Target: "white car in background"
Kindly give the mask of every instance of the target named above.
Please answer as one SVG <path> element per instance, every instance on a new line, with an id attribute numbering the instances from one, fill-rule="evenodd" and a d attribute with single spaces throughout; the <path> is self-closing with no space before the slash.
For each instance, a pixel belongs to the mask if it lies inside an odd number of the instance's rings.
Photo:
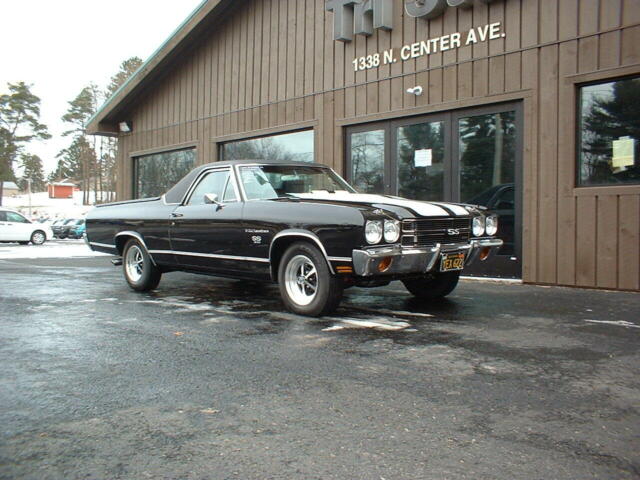
<path id="1" fill-rule="evenodd" d="M 30 242 L 36 245 L 42 245 L 46 241 L 53 238 L 53 233 L 50 226 L 38 223 L 33 223 L 21 214 L 13 210 L 0 207 L 0 242 L 17 242 L 21 244 L 27 244 Z"/>

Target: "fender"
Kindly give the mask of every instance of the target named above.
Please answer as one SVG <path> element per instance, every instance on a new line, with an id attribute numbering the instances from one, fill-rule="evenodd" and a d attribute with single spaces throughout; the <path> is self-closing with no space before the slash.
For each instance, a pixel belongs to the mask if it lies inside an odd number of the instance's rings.
<path id="1" fill-rule="evenodd" d="M 145 249 L 151 260 L 154 265 L 157 266 L 157 264 L 150 252 L 142 236 L 138 233 L 134 231 L 123 231 L 115 235 L 115 238 L 127 236 L 133 237 L 137 239 L 142 245 L 144 249 Z"/>
<path id="2" fill-rule="evenodd" d="M 335 275 L 335 272 L 331 263 L 331 261 L 347 261 L 351 262 L 352 258 L 333 257 L 329 257 L 319 237 L 313 233 L 307 230 L 297 229 L 291 229 L 282 231 L 275 235 L 271 242 L 269 250 L 269 256 L 270 262 L 274 268 L 272 260 L 273 256 L 273 247 L 277 239 L 284 237 L 289 237 L 294 236 L 307 238 L 314 242 L 323 255 L 327 263 L 332 274 Z"/>

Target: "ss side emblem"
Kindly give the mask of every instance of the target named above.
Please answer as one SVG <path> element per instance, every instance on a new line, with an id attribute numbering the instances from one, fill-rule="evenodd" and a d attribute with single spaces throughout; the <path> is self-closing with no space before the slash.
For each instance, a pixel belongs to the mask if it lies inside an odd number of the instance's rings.
<path id="1" fill-rule="evenodd" d="M 260 236 L 252 236 L 251 238 L 254 244 L 261 244 L 262 240 L 262 237 Z"/>
<path id="2" fill-rule="evenodd" d="M 448 235 L 452 236 L 461 234 L 459 229 L 448 229 L 447 231 Z"/>

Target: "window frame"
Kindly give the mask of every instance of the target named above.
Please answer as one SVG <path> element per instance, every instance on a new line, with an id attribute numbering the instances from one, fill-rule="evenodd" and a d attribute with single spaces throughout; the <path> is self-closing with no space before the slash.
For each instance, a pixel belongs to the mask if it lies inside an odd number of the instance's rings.
<path id="1" fill-rule="evenodd" d="M 177 145 L 170 148 L 161 148 L 136 152 L 131 152 L 129 156 L 131 160 L 131 169 L 132 173 L 131 178 L 131 198 L 135 199 L 150 198 L 155 198 L 153 197 L 139 197 L 138 182 L 139 177 L 138 172 L 138 161 L 142 158 L 157 155 L 170 154 L 175 152 L 192 151 L 194 156 L 193 163 L 188 173 L 197 167 L 198 163 L 198 145 L 194 143 L 189 143 L 182 145 Z M 176 183 L 181 180 L 184 176 L 176 180 Z M 156 196 L 161 198 L 165 192 L 164 193 Z"/>
<path id="2" fill-rule="evenodd" d="M 635 72 L 629 73 L 622 73 L 618 75 L 613 75 L 609 72 L 589 78 L 592 75 L 582 75 L 578 77 L 586 77 L 582 81 L 578 78 L 573 83 L 575 89 L 574 94 L 574 113 L 575 117 L 574 126 L 575 137 L 574 180 L 574 195 L 578 196 L 585 195 L 592 195 L 598 192 L 602 193 L 607 189 L 615 189 L 615 193 L 636 193 L 640 188 L 640 179 L 636 182 L 589 184 L 583 184 L 581 179 L 582 157 L 582 124 L 583 120 L 582 103 L 582 89 L 586 87 L 597 85 L 609 84 L 625 80 L 637 79 L 640 80 L 640 72 Z"/>
<path id="3" fill-rule="evenodd" d="M 234 136 L 227 139 L 223 138 L 216 141 L 217 146 L 218 160 L 222 162 L 229 161 L 234 161 L 225 158 L 224 147 L 229 144 L 245 142 L 280 136 L 305 132 L 312 132 L 313 136 L 312 142 L 313 148 L 313 162 L 302 162 L 312 164 L 317 163 L 317 140 L 316 129 L 312 126 L 306 126 L 301 128 L 297 128 L 292 130 L 281 130 L 264 132 L 258 135 L 241 137 L 237 138 Z M 253 160 L 259 163 L 269 163 L 271 160 L 249 159 L 242 159 L 245 160 Z"/>
<path id="4" fill-rule="evenodd" d="M 236 198 L 232 201 L 224 201 L 224 198 L 218 200 L 222 204 L 229 204 L 243 202 L 236 178 L 236 174 L 235 169 L 230 166 L 214 166 L 214 167 L 203 170 L 192 183 L 188 189 L 180 205 L 183 207 L 195 207 L 202 206 L 202 204 L 191 205 L 189 203 L 197 187 L 204 179 L 207 176 L 211 173 L 224 171 L 228 171 L 229 175 L 224 190 L 223 197 L 230 185 L 232 186 Z"/>

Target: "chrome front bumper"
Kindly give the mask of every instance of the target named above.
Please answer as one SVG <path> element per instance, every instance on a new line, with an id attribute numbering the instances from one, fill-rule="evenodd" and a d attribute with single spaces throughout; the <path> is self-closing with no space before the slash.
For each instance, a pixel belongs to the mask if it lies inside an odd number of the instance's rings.
<path id="1" fill-rule="evenodd" d="M 487 238 L 489 239 L 472 239 L 469 243 L 459 244 L 438 245 L 428 248 L 403 248 L 399 245 L 388 247 L 382 247 L 365 250 L 353 250 L 352 255 L 354 273 L 359 276 L 367 277 L 377 275 L 393 275 L 432 272 L 435 268 L 441 253 L 466 252 L 465 265 L 469 265 L 477 259 L 481 251 L 485 248 L 490 248 L 489 254 L 485 259 L 494 254 L 502 246 L 503 241 L 499 239 Z M 387 261 L 391 256 L 391 264 L 384 272 L 380 272 L 379 266 L 383 261 Z"/>

